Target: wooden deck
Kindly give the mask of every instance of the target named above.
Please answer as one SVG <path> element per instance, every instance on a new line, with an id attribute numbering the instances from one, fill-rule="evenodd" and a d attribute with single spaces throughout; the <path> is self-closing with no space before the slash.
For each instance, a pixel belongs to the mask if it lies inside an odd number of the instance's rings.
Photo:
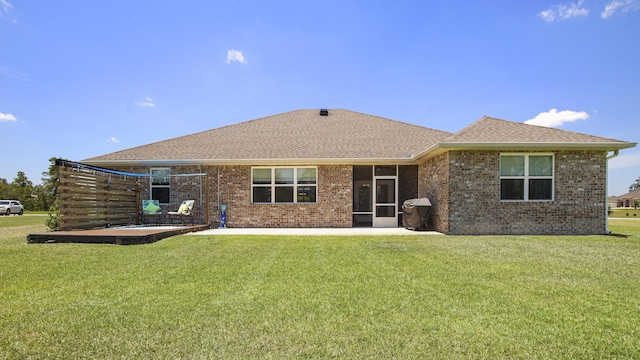
<path id="1" fill-rule="evenodd" d="M 209 229 L 209 225 L 188 225 L 186 226 L 162 226 L 140 227 L 130 228 L 122 227 L 85 230 L 61 231 L 27 235 L 27 241 L 30 244 L 43 243 L 85 243 L 108 244 L 124 245 L 143 244 L 147 244 L 155 242 L 167 237 L 198 231 Z"/>

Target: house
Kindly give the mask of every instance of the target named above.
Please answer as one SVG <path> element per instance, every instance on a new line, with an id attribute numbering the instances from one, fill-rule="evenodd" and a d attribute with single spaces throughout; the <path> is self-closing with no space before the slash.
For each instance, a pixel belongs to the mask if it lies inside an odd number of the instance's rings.
<path id="1" fill-rule="evenodd" d="M 607 206 L 612 209 L 615 208 L 620 207 L 619 205 L 619 201 L 617 196 L 609 196 L 607 200 L 608 205 Z"/>
<path id="2" fill-rule="evenodd" d="M 303 110 L 283 113 L 124 150 L 83 160 L 92 165 L 152 175 L 143 197 L 157 199 L 167 206 L 176 207 L 184 198 L 198 196 L 196 188 L 188 195 L 183 183 L 179 190 L 170 174 L 207 173 L 205 194 L 209 213 L 215 218 L 221 204 L 227 205 L 227 225 L 233 227 L 396 227 L 402 224 L 402 202 L 408 198 L 427 197 L 432 204 L 428 226 L 446 234 L 604 234 L 607 230 L 607 160 L 621 149 L 633 147 L 635 143 L 491 118 L 483 117 L 455 134 L 343 109 Z"/>
<path id="3" fill-rule="evenodd" d="M 627 208 L 632 207 L 636 207 L 637 205 L 635 204 L 640 204 L 640 190 L 635 190 L 623 195 L 617 196 L 616 199 L 616 206 L 614 207 L 623 207 Z"/>

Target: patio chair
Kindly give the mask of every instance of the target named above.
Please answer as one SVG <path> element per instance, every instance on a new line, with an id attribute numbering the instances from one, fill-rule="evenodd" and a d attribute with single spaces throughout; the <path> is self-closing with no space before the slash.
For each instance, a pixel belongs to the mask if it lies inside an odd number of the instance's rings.
<path id="1" fill-rule="evenodd" d="M 191 224 L 194 225 L 193 212 L 193 207 L 196 200 L 184 200 L 177 211 L 168 212 L 169 217 L 170 221 L 172 217 L 178 217 L 183 225 L 186 217 L 191 218 Z"/>
<path id="2" fill-rule="evenodd" d="M 159 204 L 159 200 L 142 200 L 142 220 L 143 226 L 150 222 L 151 219 L 154 219 L 156 224 L 160 224 L 162 220 L 162 210 Z"/>

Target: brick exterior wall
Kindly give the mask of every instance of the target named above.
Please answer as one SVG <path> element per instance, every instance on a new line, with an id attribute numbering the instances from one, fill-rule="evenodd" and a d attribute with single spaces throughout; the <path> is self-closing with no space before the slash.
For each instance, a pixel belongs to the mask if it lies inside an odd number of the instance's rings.
<path id="1" fill-rule="evenodd" d="M 450 185 L 448 210 L 449 222 L 449 234 L 573 234 L 604 234 L 606 230 L 606 153 L 599 151 L 555 151 L 554 188 L 554 200 L 549 202 L 500 202 L 499 151 L 450 151 L 448 160 Z"/>
<path id="2" fill-rule="evenodd" d="M 186 176 L 182 177 L 172 177 L 170 183 L 170 205 L 160 204 L 162 210 L 165 214 L 170 211 L 177 211 L 183 200 L 195 200 L 193 211 L 194 219 L 195 223 L 203 224 L 206 223 L 206 201 L 207 177 L 203 176 Z M 195 174 L 207 172 L 202 166 L 125 166 L 121 167 L 111 167 L 114 169 L 133 173 L 144 174 L 150 174 L 150 168 L 171 168 L 171 174 Z M 140 178 L 141 185 L 141 199 L 151 199 L 151 183 L 148 177 Z"/>
<path id="3" fill-rule="evenodd" d="M 227 206 L 227 226 L 241 228 L 264 227 L 352 227 L 352 165 L 330 165 L 328 166 L 318 166 L 318 185 L 317 204 L 251 204 L 251 166 L 169 166 L 172 174 L 184 174 L 207 173 L 206 177 L 192 176 L 171 178 L 170 193 L 171 205 L 161 205 L 164 212 L 177 210 L 184 199 L 195 199 L 194 211 L 196 222 L 206 224 L 207 210 L 209 214 L 209 224 L 215 227 L 219 226 L 219 206 L 224 202 Z M 112 168 L 133 173 L 149 174 L 151 167 L 146 166 L 112 167 Z M 142 178 L 141 199 L 150 199 L 150 182 L 148 178 Z M 158 168 L 167 166 L 153 166 Z"/>
<path id="4" fill-rule="evenodd" d="M 428 160 L 419 166 L 419 177 L 418 186 L 419 196 L 428 198 L 432 204 L 432 207 L 427 222 L 427 227 L 434 230 L 445 233 L 449 233 L 449 168 L 448 164 L 449 160 L 449 153 L 444 153 Z"/>
<path id="5" fill-rule="evenodd" d="M 429 198 L 433 205 L 427 224 L 431 229 L 448 234 L 472 235 L 489 234 L 604 234 L 606 230 L 606 151 L 555 151 L 554 188 L 554 200 L 549 202 L 500 202 L 500 178 L 499 173 L 500 151 L 449 151 L 421 163 L 418 168 L 418 196 Z M 195 211 L 197 222 L 205 223 L 208 215 L 211 226 L 218 226 L 220 203 L 227 203 L 227 226 L 240 228 L 263 227 L 352 227 L 353 169 L 352 165 L 318 165 L 318 185 L 317 204 L 251 204 L 251 166 L 171 166 L 171 174 L 208 173 L 206 177 L 173 177 L 171 183 L 171 204 L 162 210 L 177 210 L 183 199 L 196 199 Z M 130 166 L 117 169 L 137 173 L 150 173 L 150 167 Z M 150 197 L 150 181 L 142 178 L 142 200 Z"/>
<path id="6" fill-rule="evenodd" d="M 227 204 L 227 227 L 247 228 L 262 227 L 352 227 L 352 166 L 340 165 L 317 166 L 318 183 L 317 203 L 301 204 L 251 204 L 251 166 L 220 166 L 220 202 Z M 213 175 L 210 183 L 211 197 L 211 213 L 215 216 L 220 216 L 217 208 L 218 200 L 218 186 L 215 180 L 217 173 L 217 167 L 213 167 L 209 173 Z"/>

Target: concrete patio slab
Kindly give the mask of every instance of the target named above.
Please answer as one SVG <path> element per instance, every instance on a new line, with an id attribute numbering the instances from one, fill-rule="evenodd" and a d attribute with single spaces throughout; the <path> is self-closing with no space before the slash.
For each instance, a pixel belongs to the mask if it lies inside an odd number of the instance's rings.
<path id="1" fill-rule="evenodd" d="M 399 235 L 404 236 L 443 235 L 444 234 L 433 231 L 414 231 L 403 228 L 225 228 L 223 229 L 217 228 L 192 233 L 192 235 L 271 235 L 312 236 L 325 236 L 329 235 L 342 236 L 395 236 Z"/>

